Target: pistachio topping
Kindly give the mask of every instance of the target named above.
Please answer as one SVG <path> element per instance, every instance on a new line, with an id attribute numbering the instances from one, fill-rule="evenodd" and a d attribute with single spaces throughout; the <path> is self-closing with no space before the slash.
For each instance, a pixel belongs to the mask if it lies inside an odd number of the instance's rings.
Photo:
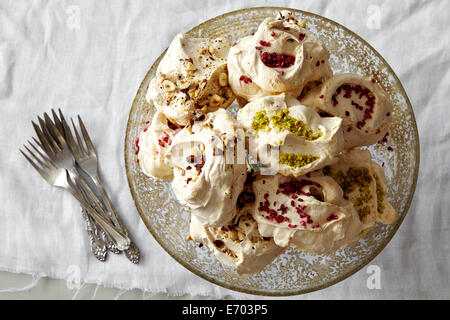
<path id="1" fill-rule="evenodd" d="M 383 214 L 385 208 L 384 201 L 385 193 L 382 186 L 380 181 L 378 175 L 375 174 L 374 176 L 376 184 L 377 205 L 377 211 L 379 214 Z"/>
<path id="2" fill-rule="evenodd" d="M 286 165 L 297 168 L 305 166 L 320 158 L 315 156 L 306 154 L 285 153 L 281 153 L 279 157 L 279 162 Z"/>
<path id="3" fill-rule="evenodd" d="M 315 140 L 321 137 L 324 134 L 320 131 L 315 133 L 302 121 L 290 116 L 288 109 L 283 109 L 273 114 L 270 118 L 274 126 L 282 130 L 287 130 L 293 133 L 294 135 L 304 137 L 309 141 Z"/>
<path id="4" fill-rule="evenodd" d="M 372 198 L 370 190 L 370 185 L 372 182 L 372 178 L 370 174 L 369 169 L 365 167 L 350 167 L 346 173 L 339 171 L 333 176 L 342 189 L 346 198 L 349 194 L 355 190 L 359 189 L 360 195 L 355 199 L 353 203 L 361 219 L 370 214 L 370 207 L 366 205 Z"/>
<path id="5" fill-rule="evenodd" d="M 269 119 L 266 114 L 266 111 L 262 110 L 255 113 L 255 116 L 252 123 L 252 128 L 255 130 L 263 130 L 267 128 L 269 124 Z"/>

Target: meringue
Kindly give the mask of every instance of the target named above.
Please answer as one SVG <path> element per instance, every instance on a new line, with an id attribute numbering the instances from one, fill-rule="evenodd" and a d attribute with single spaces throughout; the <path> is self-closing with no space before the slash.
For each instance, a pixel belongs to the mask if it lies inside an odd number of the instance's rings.
<path id="1" fill-rule="evenodd" d="M 395 210 L 389 202 L 386 195 L 386 190 L 384 170 L 379 165 L 372 161 L 370 151 L 357 149 L 352 149 L 343 153 L 339 158 L 338 162 L 330 166 L 323 169 L 324 173 L 334 178 L 338 184 L 342 187 L 345 197 L 351 201 L 356 209 L 365 229 L 373 228 L 377 221 L 385 224 L 391 224 L 396 220 L 397 214 Z"/>
<path id="2" fill-rule="evenodd" d="M 205 113 L 229 106 L 233 101 L 235 97 L 228 85 L 228 78 L 226 60 L 230 44 L 225 38 L 209 39 L 191 38 L 184 34 L 178 34 L 169 46 L 156 71 L 156 75 L 150 82 L 146 97 L 147 101 L 153 101 L 155 107 L 165 115 L 170 121 L 182 125 L 187 125 L 197 112 Z"/>
<path id="3" fill-rule="evenodd" d="M 267 238 L 260 235 L 257 224 L 251 215 L 252 209 L 251 205 L 241 209 L 233 220 L 229 225 L 221 227 L 213 227 L 203 226 L 196 216 L 191 216 L 190 229 L 190 235 L 193 240 L 204 244 L 213 251 L 218 260 L 234 269 L 239 275 L 256 273 L 262 271 L 266 265 L 270 263 L 286 249 L 275 244 L 272 238 Z"/>
<path id="4" fill-rule="evenodd" d="M 166 118 L 162 112 L 157 111 L 152 118 L 150 126 L 142 131 L 141 132 L 136 143 L 139 149 L 138 156 L 138 161 L 141 169 L 145 175 L 158 179 L 162 179 L 171 180 L 173 177 L 173 169 L 165 163 L 165 156 L 175 135 L 183 128 L 172 123 Z"/>
<path id="5" fill-rule="evenodd" d="M 345 144 L 346 149 L 358 146 L 364 146 L 374 144 L 383 138 L 389 130 L 393 106 L 387 95 L 381 87 L 373 78 L 364 78 L 358 75 L 350 74 L 336 74 L 332 78 L 327 80 L 323 84 L 313 87 L 300 98 L 301 103 L 307 106 L 343 119 L 343 128 Z"/>
<path id="6" fill-rule="evenodd" d="M 343 140 L 341 128 L 341 119 L 337 117 L 320 117 L 318 113 L 312 109 L 301 105 L 298 100 L 287 94 L 264 97 L 250 102 L 238 112 L 237 119 L 244 127 L 249 138 L 249 153 L 258 157 L 263 164 L 270 164 L 270 168 L 283 175 L 289 175 L 300 176 L 333 163 L 337 160 L 337 156 L 343 149 Z M 270 146 L 270 152 L 266 151 Z"/>
<path id="7" fill-rule="evenodd" d="M 362 228 L 358 215 L 351 202 L 344 199 L 342 189 L 332 178 L 324 175 L 320 172 L 314 172 L 306 176 L 295 178 L 278 175 L 267 177 L 262 177 L 253 183 L 253 188 L 256 198 L 256 206 L 253 212 L 253 217 L 257 221 L 260 234 L 265 237 L 273 237 L 276 244 L 282 247 L 290 246 L 296 249 L 313 254 L 328 254 L 346 246 L 358 239 Z"/>
<path id="8" fill-rule="evenodd" d="M 329 53 L 321 41 L 308 30 L 304 28 L 304 24 L 298 21 L 290 11 L 282 11 L 275 17 L 265 19 L 260 25 L 254 35 L 245 37 L 240 40 L 230 49 L 227 61 L 230 87 L 237 96 L 249 101 L 262 97 L 282 93 L 289 93 L 295 97 L 299 96 L 306 84 L 313 81 L 327 79 L 332 76 L 332 71 L 328 63 Z"/>
<path id="9" fill-rule="evenodd" d="M 179 202 L 190 209 L 192 215 L 196 216 L 201 224 L 212 226 L 221 226 L 230 222 L 236 214 L 236 205 L 238 197 L 242 190 L 245 181 L 247 168 L 243 159 L 240 163 L 228 154 L 228 150 L 238 149 L 237 145 L 244 142 L 244 136 L 238 123 L 223 109 L 218 110 L 207 114 L 204 120 L 182 130 L 173 138 L 171 146 L 165 156 L 166 163 L 173 168 L 173 176 L 172 187 Z"/>

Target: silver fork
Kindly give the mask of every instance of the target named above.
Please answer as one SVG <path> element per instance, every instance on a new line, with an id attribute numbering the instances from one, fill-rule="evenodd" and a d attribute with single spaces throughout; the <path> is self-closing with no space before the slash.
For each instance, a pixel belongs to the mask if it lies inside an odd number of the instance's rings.
<path id="1" fill-rule="evenodd" d="M 62 125 L 66 134 L 67 141 L 78 166 L 90 177 L 99 190 L 103 199 L 105 200 L 109 215 L 119 229 L 129 237 L 128 231 L 121 220 L 114 206 L 105 190 L 99 174 L 97 153 L 80 116 L 78 116 L 78 120 L 81 133 L 80 135 L 72 119 L 71 120 L 77 143 L 74 139 L 70 129 L 60 109 L 59 110 L 61 125 Z M 140 258 L 140 253 L 138 248 L 132 240 L 130 246 L 125 252 L 126 257 L 133 263 L 138 263 Z"/>
<path id="2" fill-rule="evenodd" d="M 46 121 L 45 125 L 51 130 L 55 136 L 58 134 L 59 138 L 55 138 L 63 144 L 65 149 L 65 153 L 69 153 L 65 156 L 70 158 L 70 164 L 69 173 L 76 174 L 80 174 L 79 173 L 76 167 L 76 163 L 75 158 L 68 144 L 69 137 L 73 140 L 72 136 L 68 137 L 67 136 L 63 126 L 62 122 L 54 110 L 52 109 L 52 114 L 54 122 L 44 113 Z M 100 231 L 106 243 L 106 248 L 110 251 L 118 255 L 121 251 L 107 235 L 102 229 Z M 96 197 L 94 198 L 97 200 L 94 206 L 99 212 L 104 213 L 104 217 L 108 220 L 110 220 L 107 210 L 103 205 L 99 199 Z M 61 110 L 59 110 L 61 119 L 64 119 Z M 91 224 L 92 227 L 95 228 L 95 224 Z M 44 125 L 40 120 L 41 127 Z M 82 209 L 82 213 L 85 214 L 85 213 Z M 114 223 L 111 220 L 110 223 Z M 90 189 L 90 187 L 86 187 Z"/>
<path id="3" fill-rule="evenodd" d="M 94 209 L 101 213 L 107 212 L 106 210 L 101 202 L 84 180 L 78 178 L 79 175 L 75 167 L 75 161 L 69 148 L 64 138 L 59 131 L 48 115 L 44 113 L 45 121 L 38 117 L 40 127 L 32 121 L 33 126 L 44 149 L 53 162 L 59 166 L 67 170 L 71 179 L 77 179 L 85 192 L 88 193 L 93 205 Z M 111 238 L 106 230 L 102 228 L 106 235 L 108 248 L 110 246 L 116 246 L 118 250 L 126 250 L 129 246 L 129 239 L 127 235 L 124 236 L 128 241 L 120 243 L 120 248 L 115 241 Z"/>
<path id="4" fill-rule="evenodd" d="M 79 183 L 78 179 L 72 181 L 67 170 L 54 163 L 49 157 L 45 155 L 35 146 L 29 141 L 28 142 L 35 152 L 31 151 L 25 144 L 24 147 L 34 160 L 34 161 L 24 152 L 19 149 L 22 154 L 42 177 L 51 185 L 62 188 L 68 191 L 78 200 L 80 204 L 99 226 L 103 228 L 119 246 L 125 246 L 127 243 L 127 239 L 121 232 L 117 230 L 108 223 L 105 218 L 98 214 L 84 198 L 79 193 L 83 187 Z"/>
<path id="5" fill-rule="evenodd" d="M 101 261 L 106 261 L 107 249 L 105 242 L 100 238 L 99 233 L 97 226 L 91 217 L 81 205 L 82 212 L 82 216 L 85 221 L 86 225 L 86 230 L 88 234 L 90 242 L 91 250 L 94 255 L 97 259 Z M 43 145 L 32 136 L 33 141 L 44 151 Z M 82 193 L 80 189 L 80 192 L 85 200 L 88 199 L 87 195 Z M 34 145 L 29 144 L 34 148 Z"/>

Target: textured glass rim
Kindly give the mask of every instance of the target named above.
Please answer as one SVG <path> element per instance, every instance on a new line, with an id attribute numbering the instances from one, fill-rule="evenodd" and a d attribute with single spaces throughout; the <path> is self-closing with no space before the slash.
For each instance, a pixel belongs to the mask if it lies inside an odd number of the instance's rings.
<path id="1" fill-rule="evenodd" d="M 396 233 L 402 222 L 409 210 L 415 191 L 418 179 L 420 160 L 420 146 L 418 130 L 413 108 L 400 80 L 385 59 L 366 41 L 354 32 L 342 25 L 334 21 L 314 13 L 309 12 L 296 9 L 280 7 L 253 7 L 233 11 L 217 16 L 200 24 L 185 33 L 193 32 L 212 22 L 220 19 L 226 16 L 254 10 L 289 10 L 307 16 L 315 17 L 341 28 L 362 42 L 373 51 L 378 58 L 382 61 L 387 68 L 387 72 L 393 76 L 401 94 L 405 99 L 406 105 L 410 112 L 415 138 L 415 165 L 413 179 L 408 197 L 403 212 L 399 216 L 399 220 L 387 237 L 385 237 L 379 247 L 370 254 L 364 257 L 361 264 L 333 280 L 323 284 L 304 289 L 293 291 L 275 292 L 266 293 L 248 288 L 242 288 L 220 282 L 213 278 L 199 272 L 193 268 L 187 263 L 176 256 L 153 231 L 151 226 L 145 218 L 145 216 L 141 211 L 137 200 L 137 196 L 132 186 L 128 151 L 126 145 L 131 141 L 129 135 L 131 123 L 131 115 L 137 106 L 139 93 L 145 89 L 144 85 L 147 81 L 150 75 L 153 65 L 148 71 L 140 85 L 131 107 L 127 123 L 124 141 L 124 156 L 127 179 L 132 197 L 139 215 L 149 231 L 162 248 L 174 259 L 184 267 L 198 276 L 216 285 L 235 291 L 248 294 L 267 296 L 290 296 L 303 294 L 312 292 L 326 288 L 344 280 L 360 270 L 376 257 L 387 245 Z M 154 61 L 158 61 L 165 53 L 165 49 L 160 56 Z"/>

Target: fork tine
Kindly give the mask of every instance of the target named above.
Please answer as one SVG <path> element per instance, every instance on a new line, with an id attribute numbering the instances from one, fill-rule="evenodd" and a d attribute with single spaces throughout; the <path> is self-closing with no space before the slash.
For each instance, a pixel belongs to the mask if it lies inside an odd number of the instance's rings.
<path id="1" fill-rule="evenodd" d="M 74 122 L 72 118 L 71 117 L 72 127 L 73 125 L 73 130 L 75 133 L 78 143 L 79 148 L 81 153 L 83 157 L 85 157 L 89 154 L 88 153 L 85 149 L 83 145 L 83 141 L 80 136 Z"/>
<path id="2" fill-rule="evenodd" d="M 65 118 L 60 108 L 58 108 L 59 116 L 59 120 L 60 118 L 61 123 L 66 120 L 65 119 Z"/>
<path id="3" fill-rule="evenodd" d="M 35 169 L 47 182 L 48 180 L 48 174 L 33 162 L 20 148 L 19 150 L 22 154 Z"/>
<path id="4" fill-rule="evenodd" d="M 59 118 L 54 109 L 51 109 L 52 114 L 54 122 L 60 133 L 64 136 L 64 129 L 62 123 L 62 119 Z"/>
<path id="5" fill-rule="evenodd" d="M 63 125 L 66 138 L 68 144 L 76 161 L 77 161 L 80 159 L 80 155 L 79 150 L 71 132 L 71 131 L 65 120 L 63 120 L 62 123 Z"/>
<path id="6" fill-rule="evenodd" d="M 38 119 L 41 131 L 46 139 L 49 143 L 53 149 L 56 153 L 61 151 L 61 149 L 54 137 L 51 135 L 46 124 L 44 120 L 38 116 Z"/>
<path id="7" fill-rule="evenodd" d="M 58 129 L 47 113 L 44 113 L 44 116 L 45 122 L 49 131 L 55 139 L 62 147 L 65 147 L 66 143 L 62 133 Z"/>
<path id="8" fill-rule="evenodd" d="M 41 144 L 44 148 L 43 148 L 46 152 L 51 154 L 51 156 L 54 156 L 55 152 L 55 151 L 48 141 L 47 140 L 40 128 L 33 120 L 32 123 L 32 124 L 34 128 L 39 140 L 40 140 Z"/>
<path id="9" fill-rule="evenodd" d="M 40 141 L 39 141 L 34 137 L 32 137 L 32 139 L 43 151 L 44 149 L 44 148 Z"/>
<path id="10" fill-rule="evenodd" d="M 46 166 L 50 168 L 51 167 L 57 169 L 57 166 L 53 163 L 54 162 L 47 157 L 49 156 L 44 155 L 41 151 L 28 140 L 29 145 L 33 148 L 46 163 Z M 30 150 L 29 152 L 31 153 Z"/>
<path id="11" fill-rule="evenodd" d="M 37 162 L 41 167 L 42 168 L 48 168 L 46 169 L 50 168 L 37 156 L 25 145 L 22 146 L 28 151 L 28 152 Z"/>
<path id="12" fill-rule="evenodd" d="M 82 133 L 83 136 L 86 143 L 86 145 L 91 154 L 94 154 L 95 156 L 96 152 L 95 149 L 88 134 L 83 122 L 82 121 L 80 116 L 78 114 L 78 119 Z"/>

